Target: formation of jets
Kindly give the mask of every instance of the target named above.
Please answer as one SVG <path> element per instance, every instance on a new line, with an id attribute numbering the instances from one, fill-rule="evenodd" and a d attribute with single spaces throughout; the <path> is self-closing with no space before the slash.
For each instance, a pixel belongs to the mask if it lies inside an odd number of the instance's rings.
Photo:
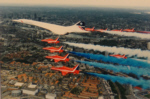
<path id="1" fill-rule="evenodd" d="M 19 22 L 27 24 L 33 25 L 44 28 L 51 31 L 56 34 L 63 35 L 65 34 L 74 32 L 79 33 L 90 33 L 95 31 L 100 32 L 105 32 L 109 30 L 105 29 L 95 29 L 95 27 L 91 28 L 85 28 L 85 23 L 80 21 L 75 24 L 71 26 L 62 26 L 48 23 L 31 20 L 25 19 L 17 19 L 19 20 L 14 20 L 12 21 Z M 70 55 L 68 54 L 64 56 L 57 56 L 59 55 L 51 56 L 47 56 L 44 58 L 53 59 L 54 61 L 55 62 L 60 62 L 58 61 L 68 62 L 69 60 L 68 56 Z M 61 45 L 59 48 L 51 47 L 42 48 L 45 50 L 49 50 L 51 53 L 58 52 L 60 53 L 63 52 L 62 47 Z M 44 39 L 40 41 L 45 42 L 46 42 L 50 44 L 55 43 L 53 44 L 57 44 L 59 43 L 58 39 L 59 41 L 59 37 L 58 36 L 55 40 L 51 39 Z M 134 28 L 132 29 L 127 29 L 121 30 L 123 29 L 117 30 L 112 30 L 110 31 L 126 32 L 135 32 Z M 109 55 L 117 58 L 121 58 L 126 59 L 128 58 L 124 55 Z M 150 33 L 149 31 L 140 31 L 138 32 Z M 60 70 L 62 69 L 60 68 L 59 68 Z M 65 69 L 64 67 L 63 69 Z"/>
<path id="2" fill-rule="evenodd" d="M 51 70 L 60 71 L 62 74 L 64 76 L 71 73 L 75 74 L 79 74 L 79 65 L 74 66 L 76 67 L 71 68 L 65 67 L 67 66 L 59 67 L 53 67 L 55 66 L 51 67 Z M 64 55 L 66 56 L 53 55 L 55 56 L 46 56 L 45 58 L 49 59 L 53 59 L 55 63 L 58 62 L 62 61 L 63 62 L 67 62 L 71 59 L 69 59 L 69 54 Z M 52 47 L 46 47 L 42 49 L 47 50 L 48 50 L 52 53 L 55 52 L 59 52 L 59 53 L 63 52 L 62 48 L 64 47 L 62 46 L 58 47 L 60 48 Z M 41 41 L 49 43 L 54 43 L 55 44 L 59 43 L 58 39 L 60 38 L 58 36 L 55 40 L 51 39 L 47 39 L 41 40 Z"/>
<path id="3" fill-rule="evenodd" d="M 135 32 L 134 28 L 132 29 L 123 29 L 125 30 L 121 29 L 119 30 L 117 29 L 111 30 L 109 31 L 113 31 L 126 32 Z M 98 29 L 94 31 L 104 32 L 107 31 L 107 27 L 106 29 Z"/>
<path id="4" fill-rule="evenodd" d="M 150 34 L 150 31 L 135 31 L 134 28 L 132 29 L 122 29 L 118 30 L 118 29 L 111 30 L 109 31 L 122 32 L 126 32 L 129 33 L 127 32 L 133 33 L 137 33 Z M 106 29 L 96 29 L 92 31 L 104 32 L 107 32 L 108 31 L 107 27 Z"/>
<path id="5" fill-rule="evenodd" d="M 49 30 L 56 34 L 60 35 L 64 35 L 66 34 L 75 32 L 76 33 L 90 33 L 95 31 L 100 32 L 108 32 L 108 30 L 106 29 L 95 29 L 95 27 L 91 28 L 85 28 L 85 23 L 80 21 L 75 24 L 71 26 L 64 26 L 53 24 L 42 22 L 32 20 L 26 19 L 18 19 L 14 20 L 11 21 L 13 21 L 22 23 L 27 24 L 28 24 L 44 28 L 45 29 Z M 112 31 L 116 32 L 118 31 L 119 32 L 126 32 L 135 33 L 133 32 L 139 33 L 150 34 L 150 31 L 135 31 L 134 28 L 132 29 L 126 29 L 122 30 L 124 29 L 116 30 L 117 29 L 113 30 L 109 30 L 111 31 L 114 32 Z M 47 40 L 48 42 L 48 39 L 44 39 L 46 40 L 42 40 L 46 42 Z M 57 43 L 59 43 L 58 41 Z"/>
<path id="6" fill-rule="evenodd" d="M 95 31 L 100 32 L 106 32 L 109 30 L 107 29 L 95 29 L 95 27 L 91 28 L 85 28 L 85 23 L 80 21 L 75 24 L 71 26 L 62 26 L 48 23 L 35 21 L 34 20 L 22 19 L 17 19 L 19 20 L 14 20 L 12 21 L 33 25 L 44 28 L 45 29 L 49 30 L 56 34 L 60 35 L 64 35 L 66 34 L 75 32 L 76 33 L 90 33 Z M 62 74 L 64 76 L 71 73 L 75 74 L 79 74 L 80 70 L 79 72 L 79 65 L 77 65 L 72 68 L 66 67 L 67 66 L 59 67 L 51 67 L 51 70 L 60 71 Z M 56 62 L 61 62 L 59 61 L 67 62 L 71 59 L 69 59 L 69 54 L 68 54 L 64 56 L 54 55 L 56 56 L 46 56 L 45 58 L 49 59 L 53 59 L 55 63 Z M 135 31 L 134 28 L 132 29 L 123 29 L 125 30 L 121 29 L 120 30 L 114 29 L 115 30 L 110 30 L 108 31 L 117 32 L 125 32 L 126 34 L 126 32 L 130 33 L 128 32 L 135 33 L 133 32 L 140 33 L 150 34 L 150 31 Z M 64 47 L 62 46 L 58 47 L 60 48 L 52 47 L 47 47 L 42 49 L 47 50 L 49 50 L 51 53 L 58 52 L 60 53 L 63 52 L 62 48 Z M 50 44 L 55 43 L 53 44 L 58 44 L 59 42 L 59 38 L 58 36 L 55 40 L 51 39 L 44 39 L 40 41 L 45 42 L 46 42 Z M 108 55 L 113 57 L 126 59 L 128 58 L 124 55 L 114 54 L 110 55 Z M 134 87 L 136 88 L 140 90 L 141 90 L 140 87 Z M 129 70 L 130 70 L 130 66 L 127 66 Z"/>
<path id="7" fill-rule="evenodd" d="M 100 32 L 115 34 L 121 35 L 124 36 L 133 36 L 142 38 L 146 39 L 144 38 L 148 39 L 147 38 L 149 39 L 150 38 L 146 36 L 148 35 L 133 34 L 135 33 L 150 34 L 150 31 L 135 31 L 133 27 L 133 29 L 126 29 L 122 30 L 124 29 L 116 30 L 100 29 L 95 29 L 95 27 L 91 28 L 85 28 L 85 23 L 80 21 L 75 24 L 71 26 L 62 26 L 48 23 L 36 21 L 27 19 L 16 19 L 18 20 L 13 20 L 11 21 L 19 22 L 32 25 L 44 28 L 45 29 L 49 30 L 56 34 L 60 35 L 64 35 L 66 34 L 75 32 L 76 33 L 90 33 L 95 31 Z M 48 39 L 46 39 L 41 41 L 46 42 L 52 43 L 48 41 L 50 40 Z M 129 33 L 127 34 L 117 34 L 119 33 Z M 60 42 L 56 42 L 55 44 L 59 43 Z"/>
<path id="8" fill-rule="evenodd" d="M 51 67 L 51 71 L 52 70 L 60 71 L 62 74 L 64 76 L 71 73 L 75 74 L 79 74 L 79 65 L 77 65 L 73 68 L 69 68 L 65 66 L 61 67 Z M 68 54 L 64 56 L 55 55 L 53 56 L 47 56 L 44 58 L 53 59 L 54 61 L 55 62 L 61 62 L 59 61 L 67 62 L 71 59 L 69 59 L 69 54 Z M 63 52 L 62 48 L 63 46 L 58 47 L 60 48 L 50 47 L 43 48 L 44 50 L 48 50 L 52 53 L 55 52 L 59 52 L 59 53 Z M 40 40 L 48 43 L 55 43 L 58 44 L 56 42 L 60 43 L 58 41 L 59 38 L 58 37 L 54 40 L 52 39 L 48 39 Z M 116 54 L 112 55 L 109 55 L 117 58 L 122 58 L 126 59 L 128 58 L 124 55 L 120 55 L 118 54 L 114 55 Z"/>
<path id="9" fill-rule="evenodd" d="M 19 20 L 14 20 L 12 21 L 19 22 L 27 24 L 33 25 L 44 28 L 51 31 L 56 34 L 60 35 L 64 35 L 65 34 L 74 32 L 79 33 L 90 33 L 95 31 L 102 32 L 109 31 L 106 29 L 95 29 L 95 27 L 91 28 L 85 28 L 85 23 L 80 21 L 75 24 L 71 26 L 62 26 L 48 23 L 31 20 L 25 19 L 17 19 Z M 60 62 L 58 61 L 68 62 L 69 60 L 69 54 L 68 54 L 64 56 L 54 55 L 56 56 L 47 56 L 44 58 L 53 59 L 54 61 L 55 62 Z M 59 48 L 51 47 L 42 48 L 45 50 L 49 50 L 51 53 L 58 52 L 60 53 L 63 52 L 62 47 L 61 45 Z M 46 42 L 50 44 L 55 43 L 53 44 L 57 44 L 59 43 L 58 39 L 59 41 L 59 37 L 58 36 L 55 40 L 51 39 L 44 39 L 40 41 L 45 42 Z M 122 29 L 120 30 L 110 30 L 113 31 L 119 31 L 123 32 L 121 31 L 130 32 L 134 32 L 134 29 L 126 29 L 122 30 Z M 124 56 L 126 55 L 109 55 L 117 58 L 122 58 L 126 59 L 127 57 Z M 53 67 L 53 68 L 51 69 L 56 70 L 54 69 L 59 70 L 63 69 L 72 70 L 67 68 L 68 67 L 64 68 L 65 67 L 57 69 Z"/>

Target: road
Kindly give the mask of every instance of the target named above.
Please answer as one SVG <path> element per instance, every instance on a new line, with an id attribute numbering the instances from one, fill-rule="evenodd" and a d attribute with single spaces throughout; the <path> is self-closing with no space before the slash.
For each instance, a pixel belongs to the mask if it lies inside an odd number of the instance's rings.
<path id="1" fill-rule="evenodd" d="M 117 91 L 119 98 L 119 99 L 123 99 L 121 97 L 121 95 L 120 91 L 117 85 L 115 84 L 117 83 L 113 83 Z"/>

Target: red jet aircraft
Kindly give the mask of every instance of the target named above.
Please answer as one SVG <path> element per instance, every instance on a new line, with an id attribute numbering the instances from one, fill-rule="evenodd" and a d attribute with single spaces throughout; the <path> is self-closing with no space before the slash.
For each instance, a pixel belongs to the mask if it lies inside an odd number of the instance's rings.
<path id="1" fill-rule="evenodd" d="M 139 33 L 150 34 L 150 31 L 135 31 Z"/>
<path id="2" fill-rule="evenodd" d="M 141 92 L 142 88 L 137 86 L 133 88 L 140 90 Z"/>
<path id="3" fill-rule="evenodd" d="M 95 27 L 91 28 L 85 28 L 86 31 L 91 31 L 91 32 L 95 31 Z"/>
<path id="4" fill-rule="evenodd" d="M 55 44 L 59 43 L 58 39 L 60 38 L 58 36 L 55 40 L 51 39 L 44 39 L 40 41 L 45 42 L 46 42 L 50 44 L 51 43 L 55 43 Z"/>
<path id="5" fill-rule="evenodd" d="M 111 56 L 112 56 L 117 58 L 121 58 L 126 59 L 128 58 L 124 55 L 114 54 L 112 55 L 108 55 Z"/>
<path id="6" fill-rule="evenodd" d="M 56 55 L 54 56 L 47 56 L 44 58 L 53 59 L 54 59 L 54 62 L 65 61 L 63 62 L 68 62 L 69 60 L 68 56 L 69 58 L 69 54 L 65 55 L 64 57 Z"/>
<path id="7" fill-rule="evenodd" d="M 51 71 L 52 70 L 60 71 L 62 74 L 64 76 L 71 73 L 75 74 L 79 74 L 79 65 L 74 66 L 73 68 L 69 68 L 65 66 L 61 67 L 51 67 Z"/>
<path id="8" fill-rule="evenodd" d="M 97 29 L 94 31 L 102 32 L 107 31 L 107 27 L 106 29 Z"/>
<path id="9" fill-rule="evenodd" d="M 118 30 L 117 29 L 115 30 L 110 30 L 113 31 L 118 31 L 122 32 L 122 29 Z"/>
<path id="10" fill-rule="evenodd" d="M 129 32 L 134 32 L 135 31 L 134 28 L 132 29 L 125 29 L 122 31 Z"/>
<path id="11" fill-rule="evenodd" d="M 62 46 L 58 47 L 60 48 L 50 47 L 43 48 L 44 50 L 48 50 L 52 53 L 55 52 L 59 52 L 59 53 L 63 52 L 62 48 L 64 47 Z"/>

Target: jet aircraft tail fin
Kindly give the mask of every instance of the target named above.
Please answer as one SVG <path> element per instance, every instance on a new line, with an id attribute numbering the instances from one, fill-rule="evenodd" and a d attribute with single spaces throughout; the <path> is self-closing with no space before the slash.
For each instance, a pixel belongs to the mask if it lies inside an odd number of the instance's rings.
<path id="1" fill-rule="evenodd" d="M 85 23 L 80 21 L 75 24 L 75 25 L 83 27 L 85 26 Z"/>
<path id="2" fill-rule="evenodd" d="M 57 41 L 59 40 L 59 37 L 58 37 L 54 40 Z"/>
<path id="3" fill-rule="evenodd" d="M 60 50 L 64 47 L 62 46 L 60 46 L 59 49 Z"/>
<path id="4" fill-rule="evenodd" d="M 78 70 L 79 70 L 79 65 L 77 63 L 77 65 L 73 67 L 73 71 Z"/>
<path id="5" fill-rule="evenodd" d="M 123 54 L 123 57 L 125 57 L 125 54 Z"/>
<path id="6" fill-rule="evenodd" d="M 63 59 L 69 58 L 69 54 L 65 55 L 65 58 Z"/>

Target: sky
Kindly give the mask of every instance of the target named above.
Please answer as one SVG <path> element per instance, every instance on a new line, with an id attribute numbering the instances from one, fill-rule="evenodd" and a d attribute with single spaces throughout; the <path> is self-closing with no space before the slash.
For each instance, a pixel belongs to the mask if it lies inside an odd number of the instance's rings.
<path id="1" fill-rule="evenodd" d="M 98 7 L 107 7 L 122 8 L 141 8 L 145 7 L 146 8 L 150 7 L 150 0 L 0 0 L 0 5 L 4 5 L 19 6 L 25 5 L 30 6 L 53 6 L 51 5 L 56 6 L 75 6 L 73 7 L 77 6 Z"/>

